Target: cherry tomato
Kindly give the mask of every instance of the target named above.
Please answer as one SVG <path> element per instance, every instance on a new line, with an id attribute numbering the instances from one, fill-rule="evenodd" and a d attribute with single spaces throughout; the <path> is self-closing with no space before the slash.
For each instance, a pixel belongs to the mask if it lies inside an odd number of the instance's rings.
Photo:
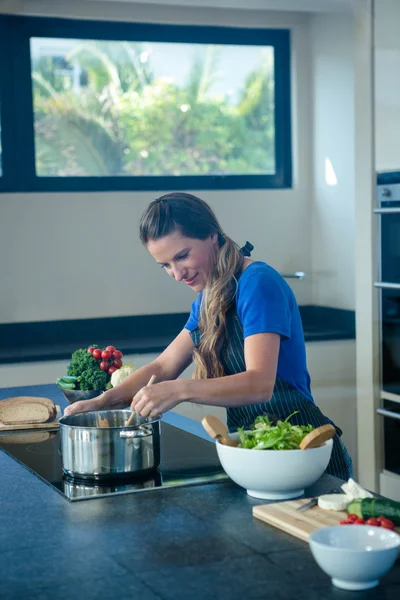
<path id="1" fill-rule="evenodd" d="M 120 368 L 122 366 L 122 362 L 121 359 L 117 358 L 116 357 L 113 361 L 114 366 L 117 366 L 115 367 Z"/>
<path id="2" fill-rule="evenodd" d="M 112 354 L 109 350 L 105 350 L 103 351 L 102 352 L 101 357 L 105 360 L 107 360 L 111 358 L 111 354 Z"/>
<path id="3" fill-rule="evenodd" d="M 98 360 L 101 359 L 102 355 L 102 351 L 99 349 L 94 349 L 93 353 L 93 357 Z"/>
<path id="4" fill-rule="evenodd" d="M 117 350 L 115 350 L 112 354 L 113 358 L 116 359 L 114 358 L 121 359 L 123 357 L 123 353 L 121 351 Z"/>
<path id="5" fill-rule="evenodd" d="M 107 361 L 102 361 L 99 366 L 100 366 L 100 369 L 104 371 L 108 371 L 110 367 L 110 363 Z"/>
<path id="6" fill-rule="evenodd" d="M 357 515 L 353 513 L 354 514 L 349 514 L 347 518 L 347 521 L 352 522 L 353 522 L 360 517 L 357 516 L 359 515 Z"/>
<path id="7" fill-rule="evenodd" d="M 369 517 L 371 518 L 366 519 L 365 523 L 368 525 L 375 526 L 380 526 L 380 522 L 374 517 Z"/>
<path id="8" fill-rule="evenodd" d="M 393 522 L 389 519 L 385 517 L 382 516 L 377 518 L 380 523 L 380 527 L 388 529 L 393 530 L 394 528 L 395 527 Z"/>
<path id="9" fill-rule="evenodd" d="M 111 374 L 118 370 L 117 367 L 115 367 L 114 365 L 110 367 L 108 371 L 108 374 L 111 375 L 113 375 Z"/>
<path id="10" fill-rule="evenodd" d="M 349 525 L 353 523 L 347 520 L 343 520 L 343 519 L 339 521 L 339 524 L 342 525 Z"/>
<path id="11" fill-rule="evenodd" d="M 94 348 L 93 347 L 89 347 L 88 350 L 89 353 L 93 354 Z"/>
<path id="12" fill-rule="evenodd" d="M 117 349 L 113 346 L 107 346 L 106 349 L 108 351 L 113 352 Z"/>
<path id="13" fill-rule="evenodd" d="M 358 524 L 362 525 L 366 523 L 365 522 L 364 519 L 360 518 L 358 518 L 352 523 L 354 524 Z"/>

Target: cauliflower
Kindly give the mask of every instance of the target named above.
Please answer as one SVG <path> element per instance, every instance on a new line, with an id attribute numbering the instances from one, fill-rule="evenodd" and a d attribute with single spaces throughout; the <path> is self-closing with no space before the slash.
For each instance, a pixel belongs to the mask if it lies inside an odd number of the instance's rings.
<path id="1" fill-rule="evenodd" d="M 116 387 L 117 386 L 132 373 L 136 370 L 132 364 L 123 364 L 119 369 L 112 373 L 111 378 L 111 383 L 112 387 Z"/>

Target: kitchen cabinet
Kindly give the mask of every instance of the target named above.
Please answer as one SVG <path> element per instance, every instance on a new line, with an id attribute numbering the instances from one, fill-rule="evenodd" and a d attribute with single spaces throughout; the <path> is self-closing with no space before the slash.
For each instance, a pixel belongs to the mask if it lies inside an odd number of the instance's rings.
<path id="1" fill-rule="evenodd" d="M 356 345 L 354 339 L 345 341 L 339 341 L 312 343 L 306 344 L 307 350 L 308 367 L 311 376 L 313 396 L 316 403 L 324 414 L 334 421 L 343 431 L 342 439 L 352 457 L 356 476 L 357 472 L 357 399 L 356 376 Z"/>

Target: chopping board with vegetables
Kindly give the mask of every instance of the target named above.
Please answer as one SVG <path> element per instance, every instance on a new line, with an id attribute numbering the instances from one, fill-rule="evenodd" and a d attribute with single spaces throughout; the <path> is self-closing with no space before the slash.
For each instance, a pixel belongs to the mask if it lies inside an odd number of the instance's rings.
<path id="1" fill-rule="evenodd" d="M 341 520 L 346 520 L 348 515 L 343 511 L 330 511 L 322 509 L 317 505 L 303 512 L 297 510 L 308 500 L 302 499 L 257 506 L 253 506 L 253 516 L 294 536 L 308 542 L 309 535 L 314 531 L 323 527 L 329 527 L 339 525 Z M 400 527 L 396 527 L 395 530 L 400 534 Z"/>
<path id="2" fill-rule="evenodd" d="M 0 433 L 19 430 L 44 429 L 54 429 L 59 427 L 59 420 L 61 416 L 61 411 L 60 406 L 56 406 L 53 401 L 47 398 L 28 396 L 21 396 L 17 397 L 9 398 L 0 401 Z"/>
<path id="3" fill-rule="evenodd" d="M 346 512 L 341 512 L 324 510 L 317 506 L 311 508 L 304 512 L 298 512 L 298 509 L 308 500 L 303 499 L 299 500 L 295 500 L 256 506 L 253 507 L 253 516 L 288 533 L 305 541 L 307 541 L 310 534 L 317 529 L 338 525 L 340 520 L 346 519 Z"/>
<path id="4" fill-rule="evenodd" d="M 313 506 L 309 499 L 300 499 L 257 506 L 253 506 L 253 516 L 290 534 L 303 540 L 307 541 L 311 533 L 317 529 L 339 525 L 350 526 L 354 524 L 367 524 L 392 529 L 400 534 L 400 503 L 383 498 L 375 498 L 371 493 L 364 489 L 351 479 L 342 486 L 343 493 L 320 496 Z"/>

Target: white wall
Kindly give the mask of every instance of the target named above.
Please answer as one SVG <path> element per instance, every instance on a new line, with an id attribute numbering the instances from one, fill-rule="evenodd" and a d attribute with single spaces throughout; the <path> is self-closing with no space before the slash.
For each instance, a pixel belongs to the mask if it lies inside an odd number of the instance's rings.
<path id="1" fill-rule="evenodd" d="M 145 192 L 133 193 L 5 194 L 1 196 L 0 251 L 4 258 L 0 263 L 1 298 L 0 305 L 0 323 L 13 322 L 188 311 L 194 298 L 190 290 L 178 285 L 160 271 L 140 244 L 137 233 L 139 218 L 146 204 L 158 194 Z M 265 27 L 288 27 L 292 28 L 293 62 L 293 117 L 295 185 L 291 190 L 249 190 L 199 193 L 216 211 L 227 233 L 240 243 L 250 240 L 256 247 L 254 257 L 269 262 L 280 271 L 304 270 L 309 274 L 311 265 L 311 225 L 310 216 L 312 203 L 310 90 L 308 44 L 308 16 L 294 13 L 184 8 L 107 3 L 83 2 L 54 3 L 45 0 L 7 1 L 1 4 L 0 11 L 44 15 L 73 16 L 146 21 Z M 308 281 L 292 283 L 299 302 L 305 304 L 312 301 Z"/>
<path id="2" fill-rule="evenodd" d="M 374 37 L 375 49 L 374 55 L 375 64 L 375 162 L 377 171 L 400 170 L 400 76 L 400 39 L 399 35 L 400 13 L 400 2 L 396 0 L 379 0 L 375 5 L 375 33 Z"/>
<path id="3" fill-rule="evenodd" d="M 312 228 L 312 296 L 314 304 L 350 309 L 355 309 L 354 218 L 355 187 L 354 182 L 354 25 L 351 15 L 312 15 L 310 27 L 313 112 L 313 157 L 314 199 L 311 212 Z M 328 160 L 333 168 L 330 172 Z"/>
<path id="4" fill-rule="evenodd" d="M 0 265 L 1 296 L 0 309 L 0 322 L 10 322 L 176 312 L 189 310 L 194 297 L 191 291 L 163 273 L 138 240 L 138 222 L 146 203 L 154 197 L 151 193 L 82 193 L 78 194 L 46 194 L 2 195 L 0 241 L 3 256 L 8 256 Z M 268 260 L 281 271 L 308 270 L 309 264 L 307 197 L 300 190 L 279 192 L 259 191 L 209 192 L 199 194 L 214 207 L 227 233 L 241 243 L 249 239 L 256 247 L 255 258 Z M 296 291 L 299 301 L 307 302 L 305 282 L 298 282 Z"/>

